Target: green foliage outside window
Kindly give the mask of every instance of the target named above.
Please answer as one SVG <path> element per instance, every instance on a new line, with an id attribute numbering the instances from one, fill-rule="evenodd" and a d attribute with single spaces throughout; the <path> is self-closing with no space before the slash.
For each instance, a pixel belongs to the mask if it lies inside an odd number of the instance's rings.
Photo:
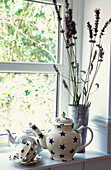
<path id="1" fill-rule="evenodd" d="M 33 122 L 40 126 L 38 127 L 45 128 L 50 122 L 52 117 L 54 116 L 55 112 L 55 97 L 56 99 L 55 92 L 55 86 L 56 76 L 52 74 L 46 74 L 24 73 L 0 73 L 0 92 L 1 90 L 0 97 L 0 129 L 11 128 L 12 130 L 16 129 L 13 127 L 16 127 L 20 129 L 24 127 L 28 127 L 28 123 Z"/>
<path id="2" fill-rule="evenodd" d="M 17 62 L 41 62 L 52 63 L 56 62 L 57 40 L 57 21 L 55 11 L 52 5 L 43 4 L 35 2 L 31 2 L 19 0 L 1 0 L 0 3 L 0 61 Z M 49 122 L 54 114 L 55 106 L 55 87 L 56 77 L 54 74 L 50 74 L 14 73 L 0 73 L 0 123 L 0 131 L 8 127 L 14 129 L 15 126 L 19 128 L 27 126 L 30 121 L 34 122 L 43 129 Z"/>
<path id="3" fill-rule="evenodd" d="M 49 63 L 57 61 L 56 60 L 57 28 L 56 14 L 52 5 L 43 4 L 19 0 L 3 0 L 5 1 L 0 1 L 0 52 L 1 50 L 0 57 L 0 61 L 13 61 L 34 62 L 45 62 Z"/>

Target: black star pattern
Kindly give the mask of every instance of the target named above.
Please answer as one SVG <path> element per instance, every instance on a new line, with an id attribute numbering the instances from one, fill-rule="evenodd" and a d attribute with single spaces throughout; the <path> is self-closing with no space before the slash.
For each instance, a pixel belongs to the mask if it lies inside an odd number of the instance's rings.
<path id="1" fill-rule="evenodd" d="M 60 158 L 64 158 L 65 155 L 64 154 L 60 154 L 59 156 Z"/>
<path id="2" fill-rule="evenodd" d="M 29 153 L 29 151 L 27 154 L 28 157 Z"/>
<path id="3" fill-rule="evenodd" d="M 74 128 L 74 123 L 72 123 L 72 128 Z"/>
<path id="4" fill-rule="evenodd" d="M 34 130 L 38 129 L 37 128 L 36 125 L 33 125 L 32 128 Z"/>
<path id="5" fill-rule="evenodd" d="M 21 151 L 23 154 L 24 150 L 24 149 L 22 149 Z"/>
<path id="6" fill-rule="evenodd" d="M 68 152 L 72 153 L 74 152 L 74 149 L 73 149 Z"/>
<path id="7" fill-rule="evenodd" d="M 55 154 L 52 150 L 49 152 L 52 152 L 50 153 L 54 155 Z"/>
<path id="8" fill-rule="evenodd" d="M 58 125 L 57 128 L 61 128 L 62 127 Z"/>
<path id="9" fill-rule="evenodd" d="M 73 138 L 74 142 L 75 143 L 76 143 L 78 139 L 79 138 L 75 137 Z"/>
<path id="10" fill-rule="evenodd" d="M 66 118 L 66 120 L 70 120 L 70 118 Z"/>
<path id="11" fill-rule="evenodd" d="M 38 134 L 39 138 L 43 139 L 44 135 L 41 133 L 42 134 Z"/>
<path id="12" fill-rule="evenodd" d="M 38 138 L 37 141 L 38 145 L 40 143 Z"/>
<path id="13" fill-rule="evenodd" d="M 60 124 L 60 126 L 64 126 L 64 124 Z"/>
<path id="14" fill-rule="evenodd" d="M 56 118 L 57 123 L 59 120 L 60 122 L 60 118 Z"/>
<path id="15" fill-rule="evenodd" d="M 49 143 L 51 144 L 55 143 L 54 142 L 52 137 L 50 140 L 49 138 Z"/>
<path id="16" fill-rule="evenodd" d="M 33 151 L 33 148 L 31 148 L 31 151 Z"/>
<path id="17" fill-rule="evenodd" d="M 67 160 L 62 160 L 62 162 L 67 162 Z"/>
<path id="18" fill-rule="evenodd" d="M 13 158 L 15 161 L 16 157 L 16 156 L 14 156 Z"/>
<path id="19" fill-rule="evenodd" d="M 64 150 L 66 148 L 64 144 L 62 145 L 60 145 L 60 149 Z"/>
<path id="20" fill-rule="evenodd" d="M 66 132 L 65 134 L 63 131 L 59 134 L 62 136 L 65 136 Z"/>

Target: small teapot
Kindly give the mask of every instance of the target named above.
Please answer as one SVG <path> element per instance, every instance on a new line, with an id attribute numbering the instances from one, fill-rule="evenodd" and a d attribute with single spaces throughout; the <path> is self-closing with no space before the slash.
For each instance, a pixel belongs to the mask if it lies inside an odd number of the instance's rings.
<path id="1" fill-rule="evenodd" d="M 49 130 L 46 134 L 43 134 L 39 128 L 35 125 L 32 125 L 31 128 L 35 134 L 36 134 L 38 138 L 37 141 L 40 143 L 41 147 L 48 149 L 51 154 L 51 159 L 53 160 L 60 161 L 64 161 L 64 162 L 73 160 L 73 157 L 76 151 L 84 148 L 90 144 L 92 142 L 93 138 L 93 132 L 90 127 L 81 126 L 79 129 L 75 130 L 74 128 L 74 124 L 72 119 L 66 117 L 64 111 L 61 118 L 57 117 L 54 123 L 53 124 L 53 129 Z M 89 130 L 91 134 L 91 139 L 84 145 L 80 145 L 81 141 L 81 137 L 80 134 L 83 129 L 89 129 Z"/>
<path id="2" fill-rule="evenodd" d="M 31 142 L 35 148 L 38 153 L 39 153 L 44 149 L 42 148 L 41 147 L 37 141 L 36 139 L 35 141 L 35 136 L 36 138 L 35 134 L 33 134 L 31 129 L 28 129 L 24 131 L 17 135 L 18 134 L 13 135 L 10 131 L 9 129 L 5 129 L 7 133 L 8 137 L 8 145 L 12 148 L 19 151 L 19 149 L 23 147 L 23 145 L 27 143 L 27 141 Z"/>

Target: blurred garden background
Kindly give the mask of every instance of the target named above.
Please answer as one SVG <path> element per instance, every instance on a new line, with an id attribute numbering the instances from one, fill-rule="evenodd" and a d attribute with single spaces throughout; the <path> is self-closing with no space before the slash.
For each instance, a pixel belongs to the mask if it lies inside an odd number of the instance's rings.
<path id="1" fill-rule="evenodd" d="M 1 0 L 0 3 L 0 61 L 11 62 L 30 62 L 55 63 L 57 59 L 56 57 L 57 51 L 57 36 L 58 32 L 56 14 L 53 5 L 46 4 L 35 2 L 20 0 Z M 0 76 L 0 134 L 3 129 L 8 128 L 14 130 L 15 126 L 19 129 L 27 127 L 28 123 L 32 121 L 37 124 L 41 129 L 48 125 L 52 117 L 55 113 L 56 97 L 56 74 L 46 73 L 2 73 L 1 71 Z"/>

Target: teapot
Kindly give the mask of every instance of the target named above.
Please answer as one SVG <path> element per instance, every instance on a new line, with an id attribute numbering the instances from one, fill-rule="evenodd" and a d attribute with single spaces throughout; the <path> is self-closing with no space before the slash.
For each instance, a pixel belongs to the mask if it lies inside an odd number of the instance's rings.
<path id="1" fill-rule="evenodd" d="M 53 129 L 47 131 L 47 133 L 43 134 L 41 130 L 35 125 L 31 125 L 30 127 L 34 133 L 35 133 L 38 138 L 37 140 L 43 148 L 48 149 L 51 155 L 51 159 L 54 160 L 58 161 L 62 161 L 64 162 L 73 160 L 73 157 L 76 151 L 84 148 L 90 144 L 92 142 L 93 138 L 93 132 L 90 127 L 82 126 L 78 129 L 74 129 L 74 124 L 73 120 L 65 116 L 65 115 L 64 111 L 61 118 L 57 117 L 53 123 Z M 91 137 L 89 141 L 84 145 L 80 145 L 81 143 L 81 131 L 84 129 L 89 129 L 90 133 L 91 133 Z"/>
<path id="2" fill-rule="evenodd" d="M 35 133 L 34 135 L 30 129 L 26 129 L 26 130 L 18 134 L 12 134 L 10 130 L 9 129 L 5 129 L 7 133 L 8 139 L 8 146 L 9 146 L 14 149 L 18 151 L 24 146 L 25 143 L 26 145 L 27 141 L 28 141 L 32 143 L 38 154 L 39 153 L 44 149 L 42 148 L 41 147 L 37 141 L 39 140 L 35 140 L 35 136 L 36 138 Z"/>

